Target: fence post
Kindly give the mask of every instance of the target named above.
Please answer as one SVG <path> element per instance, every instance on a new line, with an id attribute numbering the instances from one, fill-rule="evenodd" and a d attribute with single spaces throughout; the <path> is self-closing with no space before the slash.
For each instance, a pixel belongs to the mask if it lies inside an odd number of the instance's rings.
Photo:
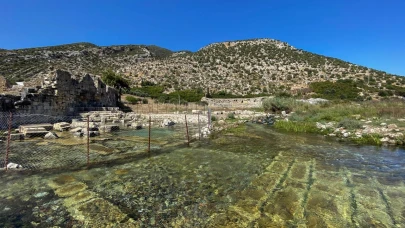
<path id="1" fill-rule="evenodd" d="M 186 127 L 187 141 L 187 145 L 190 146 L 189 132 L 188 129 L 187 118 L 185 114 L 185 121 Z"/>
<path id="2" fill-rule="evenodd" d="M 7 144 L 5 160 L 5 162 L 4 166 L 5 170 L 8 170 L 7 164 L 8 164 L 9 155 L 10 151 L 11 132 L 12 120 L 12 113 L 10 112 L 8 124 L 8 129 Z"/>
<path id="3" fill-rule="evenodd" d="M 207 113 L 208 117 L 207 115 L 208 119 L 208 126 L 210 130 L 211 128 L 211 111 L 208 107 L 208 112 Z"/>
<path id="4" fill-rule="evenodd" d="M 89 157 L 89 153 L 90 149 L 89 146 L 90 142 L 89 137 L 90 139 L 89 126 L 89 116 L 87 116 L 87 166 L 89 167 L 90 162 Z"/>
<path id="5" fill-rule="evenodd" d="M 151 116 L 149 116 L 149 125 L 148 140 L 148 153 L 150 153 L 150 149 L 151 137 Z"/>
<path id="6" fill-rule="evenodd" d="M 201 140 L 201 132 L 200 123 L 199 110 L 198 111 L 198 126 L 199 136 L 199 140 Z"/>

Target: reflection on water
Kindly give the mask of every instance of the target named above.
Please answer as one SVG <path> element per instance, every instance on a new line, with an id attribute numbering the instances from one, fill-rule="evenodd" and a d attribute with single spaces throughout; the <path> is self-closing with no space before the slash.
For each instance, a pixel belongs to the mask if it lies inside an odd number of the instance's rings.
<path id="1" fill-rule="evenodd" d="M 265 126 L 247 125 L 244 133 L 229 133 L 214 139 L 193 143 L 191 147 L 185 147 L 183 128 L 163 129 L 154 131 L 152 155 L 147 156 L 147 131 L 122 131 L 92 142 L 92 161 L 97 161 L 89 169 L 65 170 L 51 170 L 33 173 L 11 172 L 1 173 L 0 204 L 0 227 L 32 226 L 43 227 L 55 226 L 70 227 L 103 227 L 114 224 L 120 227 L 400 227 L 405 224 L 405 150 L 343 144 L 317 136 L 279 133 Z M 84 152 L 81 145 L 49 143 L 69 157 L 75 150 Z M 103 159 L 108 158 L 110 162 L 100 163 Z M 34 143 L 20 145 L 34 147 Z"/>

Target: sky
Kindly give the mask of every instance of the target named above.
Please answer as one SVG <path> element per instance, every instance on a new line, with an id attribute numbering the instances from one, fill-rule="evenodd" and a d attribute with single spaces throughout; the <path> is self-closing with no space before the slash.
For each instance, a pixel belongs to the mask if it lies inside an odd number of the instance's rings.
<path id="1" fill-rule="evenodd" d="M 11 49 L 57 45 L 78 42 L 90 42 L 100 46 L 126 44 L 154 44 L 174 51 L 185 50 L 196 51 L 206 45 L 215 42 L 257 38 L 270 38 L 284 41 L 297 48 L 323 55 L 337 58 L 357 64 L 399 75 L 405 76 L 405 0 L 338 0 L 334 1 L 322 0 L 197 0 L 61 0 L 0 0 L 0 48 Z"/>

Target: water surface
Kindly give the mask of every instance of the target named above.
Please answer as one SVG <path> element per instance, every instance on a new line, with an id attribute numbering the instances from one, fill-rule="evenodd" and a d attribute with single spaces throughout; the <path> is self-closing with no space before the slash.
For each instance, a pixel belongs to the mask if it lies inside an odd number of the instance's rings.
<path id="1" fill-rule="evenodd" d="M 86 150 L 81 143 L 70 139 L 63 143 L 49 142 L 48 148 L 56 148 L 55 156 L 68 157 L 70 168 L 37 170 L 30 172 L 0 172 L 0 227 L 48 227 L 52 226 L 73 227 L 104 227 L 108 225 L 112 227 L 400 227 L 405 225 L 405 153 L 404 149 L 353 145 L 328 140 L 320 136 L 282 133 L 262 125 L 246 125 L 246 130 L 221 135 L 213 139 L 193 142 L 190 147 L 186 147 L 184 128 L 162 129 L 154 131 L 151 154 L 146 153 L 148 131 L 122 131 L 91 142 L 91 165 L 87 170 L 83 158 Z M 29 141 L 14 145 L 26 156 L 45 147 L 39 143 Z M 36 159 L 36 167 L 52 166 L 50 162 Z"/>

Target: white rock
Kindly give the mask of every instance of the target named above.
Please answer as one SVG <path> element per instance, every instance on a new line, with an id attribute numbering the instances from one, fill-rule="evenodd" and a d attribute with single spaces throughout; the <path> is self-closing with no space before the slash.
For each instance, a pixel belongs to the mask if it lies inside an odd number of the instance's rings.
<path id="1" fill-rule="evenodd" d="M 389 129 L 393 129 L 397 128 L 397 125 L 395 124 L 390 124 L 386 127 Z"/>
<path id="2" fill-rule="evenodd" d="M 44 139 L 55 139 L 59 138 L 57 134 L 52 132 L 48 132 L 44 137 Z"/>
<path id="3" fill-rule="evenodd" d="M 287 115 L 286 111 L 282 111 L 281 114 L 283 117 L 286 117 Z"/>
<path id="4" fill-rule="evenodd" d="M 18 164 L 10 162 L 10 163 L 7 164 L 7 168 L 10 169 L 17 169 L 22 168 L 22 166 Z"/>
<path id="5" fill-rule="evenodd" d="M 161 125 L 162 127 L 171 126 L 175 125 L 175 122 L 173 120 L 169 119 L 164 119 Z"/>
<path id="6" fill-rule="evenodd" d="M 389 140 L 389 138 L 387 137 L 382 138 L 380 141 L 383 142 L 388 142 Z"/>
<path id="7" fill-rule="evenodd" d="M 389 144 L 393 144 L 393 145 L 397 144 L 396 140 L 389 140 L 388 142 Z"/>
<path id="8" fill-rule="evenodd" d="M 220 125 L 224 125 L 225 123 L 225 121 L 223 120 L 219 120 L 218 123 Z"/>
<path id="9" fill-rule="evenodd" d="M 82 132 L 83 129 L 81 127 L 77 127 L 72 129 L 69 131 L 73 133 L 78 132 Z"/>

